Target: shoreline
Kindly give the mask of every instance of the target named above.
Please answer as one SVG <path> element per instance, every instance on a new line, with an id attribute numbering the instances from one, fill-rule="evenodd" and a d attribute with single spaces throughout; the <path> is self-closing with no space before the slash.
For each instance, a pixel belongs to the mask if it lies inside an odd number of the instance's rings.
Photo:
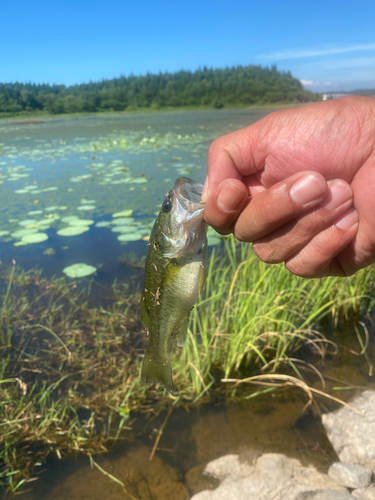
<path id="1" fill-rule="evenodd" d="M 270 109 L 275 110 L 288 109 L 302 106 L 310 103 L 299 103 L 280 103 L 259 105 L 247 106 L 234 106 L 217 109 L 211 106 L 197 106 L 175 107 L 167 107 L 158 109 L 152 108 L 142 108 L 120 111 L 115 111 L 76 113 L 64 113 L 58 114 L 31 112 L 27 112 L 20 114 L 16 114 L 9 116 L 3 116 L 0 112 L 0 123 L 4 121 L 8 122 L 13 120 L 12 125 L 35 124 L 43 123 L 47 120 L 55 118 L 66 118 L 96 116 L 127 116 L 137 114 L 172 113 L 177 113 L 201 111 L 209 111 L 218 112 L 232 110 L 259 110 Z"/>

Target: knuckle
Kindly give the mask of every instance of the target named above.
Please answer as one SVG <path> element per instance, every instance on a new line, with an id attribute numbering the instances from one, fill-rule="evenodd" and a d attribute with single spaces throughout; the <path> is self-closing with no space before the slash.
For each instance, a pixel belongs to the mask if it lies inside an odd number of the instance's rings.
<path id="1" fill-rule="evenodd" d="M 223 149 L 222 144 L 222 138 L 218 138 L 214 140 L 209 147 L 208 152 L 208 154 L 209 158 L 215 156 L 218 152 L 219 150 Z"/>
<path id="2" fill-rule="evenodd" d="M 253 243 L 253 249 L 258 258 L 264 262 L 271 264 L 279 263 L 283 260 L 274 246 L 268 243 Z"/>

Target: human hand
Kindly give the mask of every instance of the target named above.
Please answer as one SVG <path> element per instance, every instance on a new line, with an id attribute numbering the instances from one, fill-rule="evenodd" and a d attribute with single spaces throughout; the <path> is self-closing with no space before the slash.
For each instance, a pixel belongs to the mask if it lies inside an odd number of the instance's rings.
<path id="1" fill-rule="evenodd" d="M 250 126 L 217 139 L 209 148 L 208 175 L 203 195 L 207 200 L 205 212 L 205 220 L 222 234 L 232 233 L 241 241 L 254 242 L 254 252 L 265 262 L 273 263 L 285 261 L 286 267 L 293 273 L 304 277 L 339 276 L 350 275 L 375 261 L 375 99 L 361 97 L 348 97 L 273 113 Z"/>

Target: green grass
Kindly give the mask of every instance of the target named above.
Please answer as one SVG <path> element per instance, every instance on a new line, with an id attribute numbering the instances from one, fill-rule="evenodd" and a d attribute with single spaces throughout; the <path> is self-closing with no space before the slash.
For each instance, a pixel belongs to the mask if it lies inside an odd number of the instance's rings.
<path id="1" fill-rule="evenodd" d="M 123 115 L 133 114 L 182 112 L 193 111 L 200 111 L 215 110 L 216 108 L 212 105 L 192 105 L 188 106 L 141 107 L 130 107 L 123 111 L 106 110 L 94 112 L 82 112 L 72 113 L 52 114 L 46 111 L 41 111 L 37 110 L 33 111 L 25 111 L 12 113 L 0 112 L 0 119 L 7 119 L 12 120 L 23 119 L 27 120 L 49 118 L 69 118 L 83 116 Z M 234 105 L 226 106 L 222 109 L 285 109 L 304 105 L 297 101 L 295 102 L 263 103 L 259 103 L 247 106 L 241 103 Z"/>
<path id="2" fill-rule="evenodd" d="M 91 456 L 106 451 L 119 439 L 125 439 L 124 429 L 131 429 L 132 415 L 137 412 L 155 413 L 171 404 L 195 404 L 226 393 L 227 385 L 220 382 L 221 377 L 245 378 L 266 368 L 270 374 L 281 371 L 281 363 L 289 362 L 294 375 L 300 376 L 299 364 L 292 361 L 296 351 L 307 343 L 322 356 L 331 345 L 323 334 L 344 322 L 356 322 L 372 305 L 372 295 L 375 270 L 370 268 L 346 279 L 338 278 L 307 280 L 293 276 L 281 266 L 268 266 L 258 260 L 247 244 L 236 244 L 234 239 L 226 239 L 224 254 L 214 251 L 209 262 L 206 287 L 192 314 L 187 344 L 182 350 L 176 347 L 171 354 L 175 383 L 180 391 L 170 397 L 161 387 L 145 386 L 138 377 L 147 340 L 139 318 L 140 293 L 130 293 L 127 284 L 114 284 L 110 296 L 95 306 L 90 298 L 90 287 L 84 289 L 72 281 L 61 279 L 43 280 L 39 271 L 25 272 L 13 266 L 4 271 L 0 281 L 2 300 L 0 336 L 0 484 L 11 494 L 26 486 L 38 466 L 50 454 L 63 455 L 81 453 Z"/>
<path id="3" fill-rule="evenodd" d="M 196 395 L 204 390 L 213 366 L 226 378 L 234 374 L 242 377 L 252 370 L 267 366 L 274 372 L 279 369 L 280 364 L 304 345 L 309 344 L 322 356 L 333 350 L 331 341 L 326 339 L 324 334 L 333 330 L 334 326 L 346 322 L 356 323 L 373 305 L 374 267 L 368 268 L 349 278 L 329 278 L 310 280 L 291 275 L 282 265 L 269 266 L 259 260 L 247 244 L 237 245 L 232 237 L 226 241 L 226 250 L 224 258 L 214 253 L 209 263 L 206 287 L 192 314 L 188 341 L 174 367 L 180 385 L 189 386 L 189 391 Z"/>

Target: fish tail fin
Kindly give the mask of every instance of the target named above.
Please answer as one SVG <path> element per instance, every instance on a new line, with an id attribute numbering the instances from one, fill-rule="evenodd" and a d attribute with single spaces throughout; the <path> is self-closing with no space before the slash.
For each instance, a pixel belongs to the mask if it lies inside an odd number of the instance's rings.
<path id="1" fill-rule="evenodd" d="M 147 348 L 144 358 L 142 366 L 141 378 L 143 382 L 150 383 L 161 383 L 164 385 L 168 392 L 173 393 L 174 387 L 173 385 L 171 364 L 168 356 L 162 357 L 152 354 Z"/>

